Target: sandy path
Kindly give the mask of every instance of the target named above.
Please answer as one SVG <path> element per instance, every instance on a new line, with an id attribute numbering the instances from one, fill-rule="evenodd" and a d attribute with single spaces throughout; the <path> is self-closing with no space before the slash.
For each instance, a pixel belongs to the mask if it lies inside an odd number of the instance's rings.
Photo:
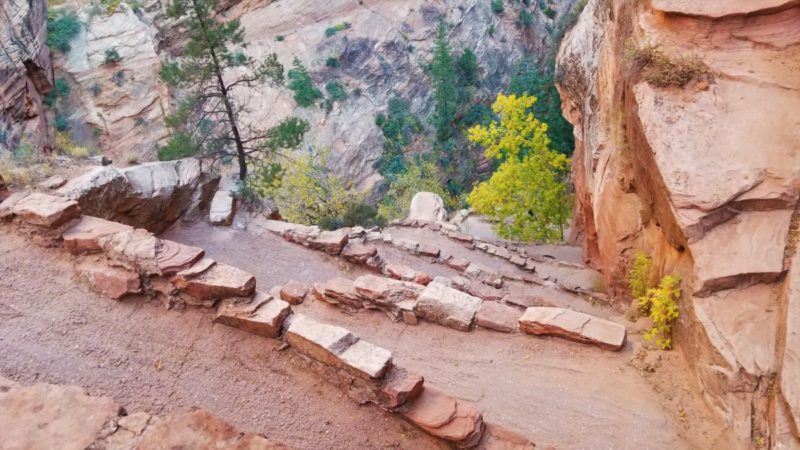
<path id="1" fill-rule="evenodd" d="M 166 311 L 163 307 L 137 299 L 116 302 L 88 292 L 74 281 L 69 260 L 58 252 L 42 249 L 4 228 L 0 228 L 0 375 L 22 383 L 41 382 L 82 385 L 93 395 L 109 395 L 129 409 L 161 414 L 183 407 L 199 406 L 243 429 L 257 432 L 300 449 L 402 448 L 407 449 L 437 449 L 445 446 L 394 416 L 371 406 L 359 407 L 346 398 L 339 390 L 293 364 L 291 353 L 278 351 L 279 342 L 248 334 L 232 328 L 211 323 L 210 313 L 204 310 Z M 334 270 L 317 260 L 314 271 Z M 258 262 L 249 261 L 252 265 L 263 266 L 272 256 Z M 295 273 L 312 273 L 294 264 Z"/>
<path id="2" fill-rule="evenodd" d="M 364 312 L 349 316 L 321 302 L 310 302 L 294 309 L 351 329 L 362 338 L 393 350 L 397 364 L 417 371 L 426 377 L 427 382 L 480 405 L 487 418 L 522 433 L 542 447 L 553 446 L 557 448 L 671 449 L 692 448 L 687 439 L 697 442 L 697 429 L 691 437 L 674 412 L 665 410 L 664 401 L 628 362 L 634 353 L 632 344 L 620 352 L 612 352 L 556 339 L 502 334 L 480 330 L 464 333 L 425 323 L 415 326 L 393 323 L 380 312 Z M 244 231 L 214 228 L 201 223 L 188 228 L 175 227 L 165 237 L 187 243 L 204 246 L 211 257 L 253 271 L 262 287 L 282 283 L 293 278 L 308 282 L 329 278 L 336 263 L 332 259 L 268 234 L 257 236 Z M 689 373 L 684 362 L 675 351 L 671 369 L 676 373 Z M 680 388 L 687 397 L 696 396 L 687 388 Z M 710 419 L 708 424 L 695 423 L 696 428 L 715 425 Z M 415 257 L 409 256 L 404 262 L 413 264 Z M 357 273 L 350 272 L 339 275 L 354 277 Z"/>

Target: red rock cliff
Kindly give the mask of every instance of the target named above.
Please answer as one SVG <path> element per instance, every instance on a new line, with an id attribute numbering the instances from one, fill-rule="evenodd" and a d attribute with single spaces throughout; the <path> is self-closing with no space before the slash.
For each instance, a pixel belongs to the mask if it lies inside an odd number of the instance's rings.
<path id="1" fill-rule="evenodd" d="M 686 0 L 590 0 L 579 20 L 566 37 L 559 52 L 557 73 L 566 117 L 575 125 L 576 147 L 573 162 L 573 177 L 576 190 L 574 238 L 583 244 L 587 261 L 603 271 L 607 287 L 619 309 L 627 308 L 629 298 L 624 277 L 637 250 L 652 255 L 658 273 L 683 276 L 681 315 L 675 334 L 678 347 L 689 357 L 707 398 L 743 443 L 797 449 L 800 423 L 800 262 L 796 257 L 798 189 L 800 178 L 800 1 L 744 0 L 693 2 Z M 700 60 L 709 72 L 681 86 L 658 87 L 646 80 L 649 67 L 631 56 L 631 49 L 655 46 L 672 61 Z"/>

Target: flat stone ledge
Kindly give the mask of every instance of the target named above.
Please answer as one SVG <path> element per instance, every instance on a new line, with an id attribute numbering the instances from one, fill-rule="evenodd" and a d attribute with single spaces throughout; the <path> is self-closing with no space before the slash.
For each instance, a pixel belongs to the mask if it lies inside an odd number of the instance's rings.
<path id="1" fill-rule="evenodd" d="M 621 349 L 626 339 L 626 330 L 623 325 L 583 313 L 563 308 L 547 307 L 529 307 L 519 320 L 519 327 L 525 333 L 537 335 L 552 335 L 579 342 L 595 345 L 601 348 L 614 351 Z"/>

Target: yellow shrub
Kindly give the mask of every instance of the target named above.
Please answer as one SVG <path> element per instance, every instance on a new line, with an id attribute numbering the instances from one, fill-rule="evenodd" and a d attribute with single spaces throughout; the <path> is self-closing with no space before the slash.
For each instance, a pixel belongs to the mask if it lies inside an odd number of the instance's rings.
<path id="1" fill-rule="evenodd" d="M 651 282 L 652 276 L 652 259 L 644 253 L 638 252 L 631 266 L 628 276 L 628 283 L 632 294 L 636 299 L 643 297 L 652 286 Z"/>
<path id="2" fill-rule="evenodd" d="M 73 142 L 68 133 L 64 132 L 58 132 L 56 135 L 56 147 L 60 149 L 65 154 L 75 159 L 83 159 L 88 157 L 92 154 L 89 149 L 78 145 Z"/>
<path id="3" fill-rule="evenodd" d="M 669 349 L 672 345 L 671 337 L 672 323 L 679 315 L 678 305 L 677 300 L 681 297 L 680 277 L 668 275 L 662 278 L 657 288 L 652 288 L 647 291 L 646 295 L 638 299 L 639 307 L 649 311 L 649 315 L 653 322 L 653 327 L 645 333 L 644 338 L 649 341 L 655 340 L 660 345 L 662 349 Z"/>

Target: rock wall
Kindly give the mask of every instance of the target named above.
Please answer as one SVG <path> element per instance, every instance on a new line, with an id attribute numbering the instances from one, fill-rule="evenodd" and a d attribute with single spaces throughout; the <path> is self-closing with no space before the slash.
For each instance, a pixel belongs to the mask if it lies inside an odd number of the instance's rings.
<path id="1" fill-rule="evenodd" d="M 675 337 L 679 348 L 688 355 L 709 402 L 729 423 L 736 437 L 758 447 L 798 448 L 800 417 L 799 300 L 795 284 L 798 188 L 800 184 L 800 122 L 796 113 L 800 108 L 800 6 L 796 1 L 767 0 L 750 2 L 657 0 L 644 4 L 630 0 L 591 0 L 559 49 L 557 74 L 565 116 L 575 125 L 576 149 L 572 165 L 576 199 L 573 239 L 583 242 L 587 262 L 603 271 L 607 287 L 620 310 L 628 306 L 625 275 L 637 250 L 652 254 L 658 274 L 681 274 L 684 294 Z M 684 86 L 656 87 L 644 79 L 649 68 L 631 56 L 631 48 L 642 48 L 655 44 L 673 61 L 700 59 L 712 75 L 695 78 Z"/>
<path id="2" fill-rule="evenodd" d="M 13 151 L 23 139 L 40 151 L 48 151 L 51 144 L 51 137 L 47 127 L 48 123 L 42 102 L 43 96 L 51 90 L 53 85 L 53 76 L 49 50 L 46 45 L 46 32 L 47 6 L 45 0 L 7 0 L 0 3 L 0 84 L 0 144 L 0 154 L 4 151 Z"/>

